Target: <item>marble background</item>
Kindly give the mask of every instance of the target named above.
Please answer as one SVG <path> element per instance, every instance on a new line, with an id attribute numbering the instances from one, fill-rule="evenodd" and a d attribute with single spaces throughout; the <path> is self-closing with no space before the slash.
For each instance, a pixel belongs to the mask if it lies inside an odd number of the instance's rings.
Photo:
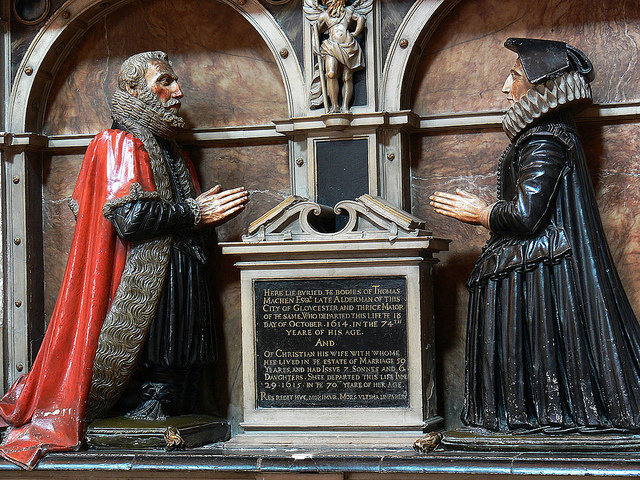
<path id="1" fill-rule="evenodd" d="M 381 18 L 380 21 L 381 30 L 382 64 L 387 60 L 388 53 L 398 29 L 409 10 L 414 3 L 412 0 L 381 0 L 380 5 Z"/>
<path id="2" fill-rule="evenodd" d="M 169 53 L 184 88 L 183 112 L 192 128 L 263 124 L 287 116 L 285 92 L 276 64 L 264 42 L 238 13 L 221 3 L 207 0 L 172 1 L 153 0 L 134 2 L 91 27 L 55 79 L 43 126 L 44 133 L 95 133 L 110 125 L 107 102 L 114 89 L 118 65 L 128 55 L 139 51 L 162 48 Z M 500 88 L 516 56 L 501 45 L 508 36 L 528 36 L 566 40 L 585 51 L 594 62 L 598 75 L 592 86 L 597 104 L 640 102 L 640 69 L 637 44 L 640 39 L 640 4 L 632 0 L 593 2 L 574 0 L 462 0 L 437 29 L 421 55 L 412 88 L 411 107 L 419 115 L 502 111 L 507 106 Z M 497 159 L 509 140 L 497 129 L 477 128 L 461 131 L 415 132 L 411 143 L 411 186 L 412 212 L 426 221 L 435 235 L 452 239 L 449 252 L 441 254 L 435 273 L 436 336 L 440 409 L 448 429 L 458 426 L 462 400 L 467 297 L 464 283 L 487 236 L 485 230 L 434 215 L 428 205 L 428 197 L 434 190 L 466 189 L 492 202 L 495 197 L 495 172 Z M 635 273 L 640 260 L 640 227 L 635 216 L 640 204 L 639 127 L 634 120 L 579 124 L 613 257 L 636 312 L 640 314 L 640 278 Z M 238 240 L 250 222 L 290 193 L 287 143 L 254 143 L 249 145 L 233 144 L 204 147 L 187 146 L 205 187 L 245 185 L 252 193 L 252 201 L 246 212 L 218 230 L 219 240 Z M 211 282 L 215 285 L 221 358 L 210 375 L 203 403 L 208 411 L 226 412 L 236 427 L 241 418 L 239 274 L 230 258 L 222 257 L 218 248 L 211 248 L 212 265 Z M 55 302 L 72 237 L 74 221 L 66 205 L 79 171 L 82 155 L 50 156 L 43 165 L 43 209 L 46 275 L 46 311 L 49 316 Z M 383 0 L 382 10 L 391 14 L 382 22 L 385 52 L 408 1 Z M 296 16 L 287 11 L 286 22 L 292 22 Z M 287 23 L 289 33 L 298 31 Z"/>
<path id="3" fill-rule="evenodd" d="M 621 104 L 640 101 L 640 67 L 638 45 L 640 38 L 640 4 L 632 1 L 585 2 L 577 0 L 544 0 L 536 2 L 525 0 L 470 0 L 461 2 L 438 27 L 420 59 L 412 91 L 412 110 L 421 115 L 504 111 L 508 106 L 501 87 L 517 55 L 501 46 L 509 36 L 565 40 L 584 51 L 594 63 L 597 76 L 592 85 L 595 102 L 599 104 Z M 489 234 L 481 227 L 468 226 L 432 213 L 427 197 L 434 191 L 468 190 L 490 202 L 495 201 L 497 160 L 509 141 L 501 130 L 476 128 L 414 136 L 412 143 L 411 181 L 413 213 L 427 220 L 428 228 L 436 235 L 452 239 L 449 252 L 440 255 L 441 262 L 436 268 L 435 294 L 437 331 L 436 338 L 441 410 L 444 414 L 447 428 L 458 427 L 464 389 L 464 349 L 468 295 L 464 284 Z M 622 280 L 636 313 L 640 315 L 640 279 L 636 273 L 640 254 L 640 226 L 637 215 L 640 204 L 640 190 L 638 140 L 640 130 L 637 121 L 603 123 L 579 123 L 600 210 L 611 250 Z"/>
<path id="4" fill-rule="evenodd" d="M 590 2 L 578 0 L 544 0 L 533 2 L 526 0 L 466 0 L 459 3 L 435 31 L 422 56 L 414 82 L 412 108 L 418 114 L 434 114 L 503 110 L 506 104 L 500 89 L 516 57 L 514 53 L 501 46 L 508 37 L 522 37 L 555 39 L 565 41 L 583 50 L 596 66 L 596 79 L 592 84 L 595 102 L 600 104 L 639 101 L 640 61 L 638 50 L 640 39 L 640 3 L 633 0 Z"/>
<path id="5" fill-rule="evenodd" d="M 216 1 L 200 0 L 177 2 L 167 0 L 136 1 L 103 19 L 90 28 L 77 45 L 77 49 L 57 74 L 48 103 L 43 130 L 47 134 L 96 133 L 110 126 L 109 103 L 117 82 L 118 70 L 123 60 L 135 53 L 152 50 L 162 50 L 168 53 L 184 93 L 182 114 L 190 127 L 197 128 L 260 124 L 268 124 L 273 119 L 288 117 L 287 106 L 283 82 L 272 54 L 260 36 L 240 14 L 225 4 Z"/>

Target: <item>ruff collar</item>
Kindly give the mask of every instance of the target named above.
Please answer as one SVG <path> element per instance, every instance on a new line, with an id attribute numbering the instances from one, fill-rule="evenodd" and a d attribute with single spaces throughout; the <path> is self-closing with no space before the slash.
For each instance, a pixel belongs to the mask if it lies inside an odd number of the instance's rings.
<path id="1" fill-rule="evenodd" d="M 590 87 L 583 75 L 572 71 L 540 84 L 536 84 L 507 111 L 502 122 L 503 129 L 511 141 L 524 129 L 549 112 L 570 106 L 582 105 L 591 103 L 592 96 Z"/>
<path id="2" fill-rule="evenodd" d="M 146 128 L 159 137 L 167 139 L 172 139 L 180 129 L 184 127 L 184 120 L 180 117 L 167 110 L 155 99 L 151 97 L 151 101 L 156 100 L 157 105 L 151 105 L 142 99 L 133 96 L 123 90 L 117 89 L 113 95 L 111 108 L 112 118 L 117 122 L 128 128 L 132 127 L 132 125 L 139 125 Z"/>

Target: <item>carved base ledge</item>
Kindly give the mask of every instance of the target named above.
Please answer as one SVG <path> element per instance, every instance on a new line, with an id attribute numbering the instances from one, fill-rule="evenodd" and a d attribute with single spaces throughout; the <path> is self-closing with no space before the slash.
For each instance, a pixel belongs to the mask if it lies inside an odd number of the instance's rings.
<path id="1" fill-rule="evenodd" d="M 417 451 L 465 451 L 488 452 L 563 452 L 586 453 L 640 452 L 640 435 L 636 435 L 612 432 L 592 433 L 560 433 L 556 434 L 534 433 L 528 434 L 494 433 L 471 428 L 460 428 L 455 430 L 440 433 L 430 434 L 416 441 L 415 447 Z"/>
<path id="2" fill-rule="evenodd" d="M 283 134 L 292 135 L 305 132 L 308 133 L 324 131 L 328 128 L 336 130 L 342 130 L 348 128 L 407 128 L 411 129 L 418 128 L 419 124 L 419 117 L 414 113 L 408 110 L 393 112 L 355 113 L 336 113 L 322 114 L 317 116 L 301 117 L 278 120 L 274 120 L 276 127 L 276 131 Z"/>
<path id="3" fill-rule="evenodd" d="M 640 475 L 640 459 L 637 454 L 602 453 L 595 455 L 556 453 L 513 453 L 435 452 L 427 455 L 414 452 L 409 444 L 403 448 L 356 448 L 346 451 L 333 448 L 320 448 L 316 446 L 305 448 L 266 446 L 258 450 L 225 448 L 226 443 L 183 452 L 145 451 L 122 450 L 105 452 L 95 450 L 49 454 L 34 471 L 24 471 L 4 460 L 0 460 L 0 477 L 11 479 L 104 479 L 125 478 L 134 480 L 192 478 L 251 480 L 282 479 L 284 471 L 290 480 L 342 480 L 352 474 L 372 480 L 429 478 L 434 475 L 444 475 L 450 479 L 467 479 L 484 475 L 502 479 L 507 478 L 521 479 L 523 475 L 557 479 L 561 475 L 573 479 L 601 477 L 629 477 Z"/>

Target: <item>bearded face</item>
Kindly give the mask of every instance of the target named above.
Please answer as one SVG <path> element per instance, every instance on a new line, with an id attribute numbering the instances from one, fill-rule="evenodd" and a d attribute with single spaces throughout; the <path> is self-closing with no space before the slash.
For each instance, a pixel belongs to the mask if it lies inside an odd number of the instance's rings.
<path id="1" fill-rule="evenodd" d="M 145 82 L 141 82 L 138 98 L 147 105 L 148 108 L 159 117 L 162 121 L 175 128 L 183 128 L 185 124 L 183 117 L 179 116 L 180 101 L 174 98 L 170 98 L 166 100 L 161 100 L 159 96 L 154 93 Z"/>
<path id="2" fill-rule="evenodd" d="M 161 61 L 155 61 L 149 63 L 145 76 L 138 82 L 137 95 L 139 99 L 143 102 L 164 122 L 172 127 L 183 128 L 185 124 L 184 120 L 179 114 L 181 103 L 179 99 L 183 96 L 177 77 L 171 66 L 167 62 Z"/>

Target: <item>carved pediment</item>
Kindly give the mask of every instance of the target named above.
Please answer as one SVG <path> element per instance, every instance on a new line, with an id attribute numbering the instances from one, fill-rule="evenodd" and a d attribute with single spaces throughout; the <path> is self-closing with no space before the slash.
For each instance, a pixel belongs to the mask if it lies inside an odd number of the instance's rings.
<path id="1" fill-rule="evenodd" d="M 338 203 L 332 208 L 313 202 L 306 198 L 297 196 L 289 196 L 285 200 L 249 225 L 248 234 L 243 236 L 243 241 L 248 242 L 317 240 L 356 239 L 385 239 L 392 241 L 398 238 L 421 237 L 431 236 L 431 233 L 426 231 L 424 221 L 392 205 L 378 197 L 365 194 L 354 200 L 345 200 Z M 326 231 L 323 220 L 332 218 L 336 215 L 343 215 L 347 217 L 346 225 L 337 232 Z"/>

